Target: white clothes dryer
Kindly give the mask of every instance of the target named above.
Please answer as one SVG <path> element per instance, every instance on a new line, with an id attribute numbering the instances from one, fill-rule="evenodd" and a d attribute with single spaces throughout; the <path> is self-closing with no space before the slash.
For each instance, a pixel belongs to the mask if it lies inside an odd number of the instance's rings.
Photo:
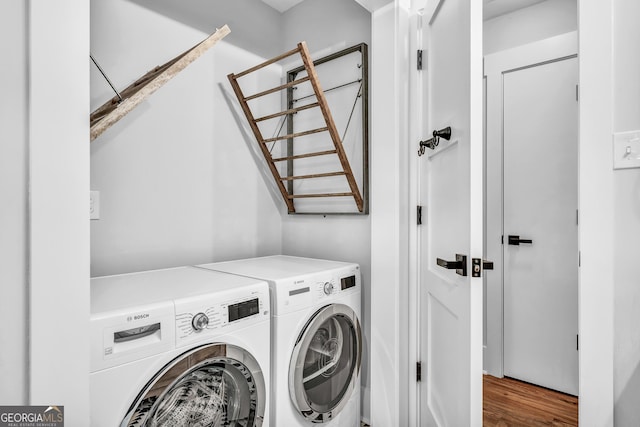
<path id="1" fill-rule="evenodd" d="M 360 321 L 361 305 L 361 279 L 359 266 L 355 264 L 288 256 L 272 256 L 210 264 L 199 267 L 232 273 L 268 281 L 271 289 L 272 335 L 272 364 L 271 425 L 281 427 L 307 427 L 315 423 L 322 423 L 331 427 L 360 427 L 360 373 L 362 349 L 362 338 Z"/>
<path id="2" fill-rule="evenodd" d="M 264 427 L 269 425 L 268 393 L 270 389 L 270 309 L 268 284 L 263 281 L 191 267 L 176 268 L 95 278 L 91 280 L 91 337 L 90 410 L 92 427 L 137 426 L 223 426 Z"/>

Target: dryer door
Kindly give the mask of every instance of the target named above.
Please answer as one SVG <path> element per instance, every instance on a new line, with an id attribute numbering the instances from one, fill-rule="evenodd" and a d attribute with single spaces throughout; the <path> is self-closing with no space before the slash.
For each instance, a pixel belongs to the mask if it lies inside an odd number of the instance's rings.
<path id="1" fill-rule="evenodd" d="M 356 314 L 350 307 L 340 304 L 333 304 L 324 307 L 313 315 L 297 339 L 290 364 L 289 383 L 290 396 L 297 410 L 307 419 L 316 423 L 329 421 L 339 413 L 349 400 L 355 388 L 359 386 L 359 378 L 362 348 L 360 324 Z"/>
<path id="2" fill-rule="evenodd" d="M 225 426 L 258 427 L 262 425 L 265 408 L 265 384 L 262 372 L 255 358 L 249 353 L 238 347 L 226 344 L 209 344 L 189 351 L 179 356 L 163 368 L 147 385 L 130 408 L 120 427 L 185 426 L 205 426 L 220 427 Z"/>

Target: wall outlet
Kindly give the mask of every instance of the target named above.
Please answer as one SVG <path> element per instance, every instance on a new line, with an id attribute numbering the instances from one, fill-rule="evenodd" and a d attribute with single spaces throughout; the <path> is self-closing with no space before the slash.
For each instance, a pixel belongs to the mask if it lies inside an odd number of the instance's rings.
<path id="1" fill-rule="evenodd" d="M 90 213 L 90 220 L 100 220 L 100 191 L 90 191 L 90 205 L 89 209 Z"/>
<path id="2" fill-rule="evenodd" d="M 614 133 L 614 148 L 613 152 L 614 156 L 614 169 L 640 168 L 640 131 L 633 131 L 629 132 Z"/>

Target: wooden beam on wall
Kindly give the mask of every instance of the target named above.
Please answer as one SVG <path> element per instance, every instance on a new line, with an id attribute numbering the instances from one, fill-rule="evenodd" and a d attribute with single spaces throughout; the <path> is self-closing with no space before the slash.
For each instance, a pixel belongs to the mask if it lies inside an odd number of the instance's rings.
<path id="1" fill-rule="evenodd" d="M 157 66 L 121 92 L 122 101 L 116 96 L 94 111 L 90 117 L 90 140 L 94 140 L 106 130 L 126 115 L 144 100 L 190 64 L 205 53 L 211 47 L 230 33 L 229 27 L 224 25 L 196 46 L 161 66 Z"/>

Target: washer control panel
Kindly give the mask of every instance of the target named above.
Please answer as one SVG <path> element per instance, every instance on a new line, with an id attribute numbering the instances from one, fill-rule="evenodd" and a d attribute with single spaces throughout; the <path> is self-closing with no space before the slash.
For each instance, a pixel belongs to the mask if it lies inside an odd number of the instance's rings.
<path id="1" fill-rule="evenodd" d="M 329 282 L 325 282 L 323 286 L 323 290 L 325 295 L 330 295 L 333 293 L 334 289 L 333 283 Z"/>
<path id="2" fill-rule="evenodd" d="M 185 345 L 193 340 L 202 339 L 203 334 L 208 334 L 214 331 L 218 334 L 230 332 L 237 329 L 243 328 L 257 322 L 268 320 L 270 315 L 268 287 L 264 286 L 252 291 L 239 292 L 231 292 L 190 298 L 176 301 L 176 339 L 178 346 Z"/>
<path id="3" fill-rule="evenodd" d="M 192 326 L 195 331 L 199 331 L 207 327 L 209 320 L 208 316 L 204 313 L 200 312 L 193 317 L 192 322 Z"/>

